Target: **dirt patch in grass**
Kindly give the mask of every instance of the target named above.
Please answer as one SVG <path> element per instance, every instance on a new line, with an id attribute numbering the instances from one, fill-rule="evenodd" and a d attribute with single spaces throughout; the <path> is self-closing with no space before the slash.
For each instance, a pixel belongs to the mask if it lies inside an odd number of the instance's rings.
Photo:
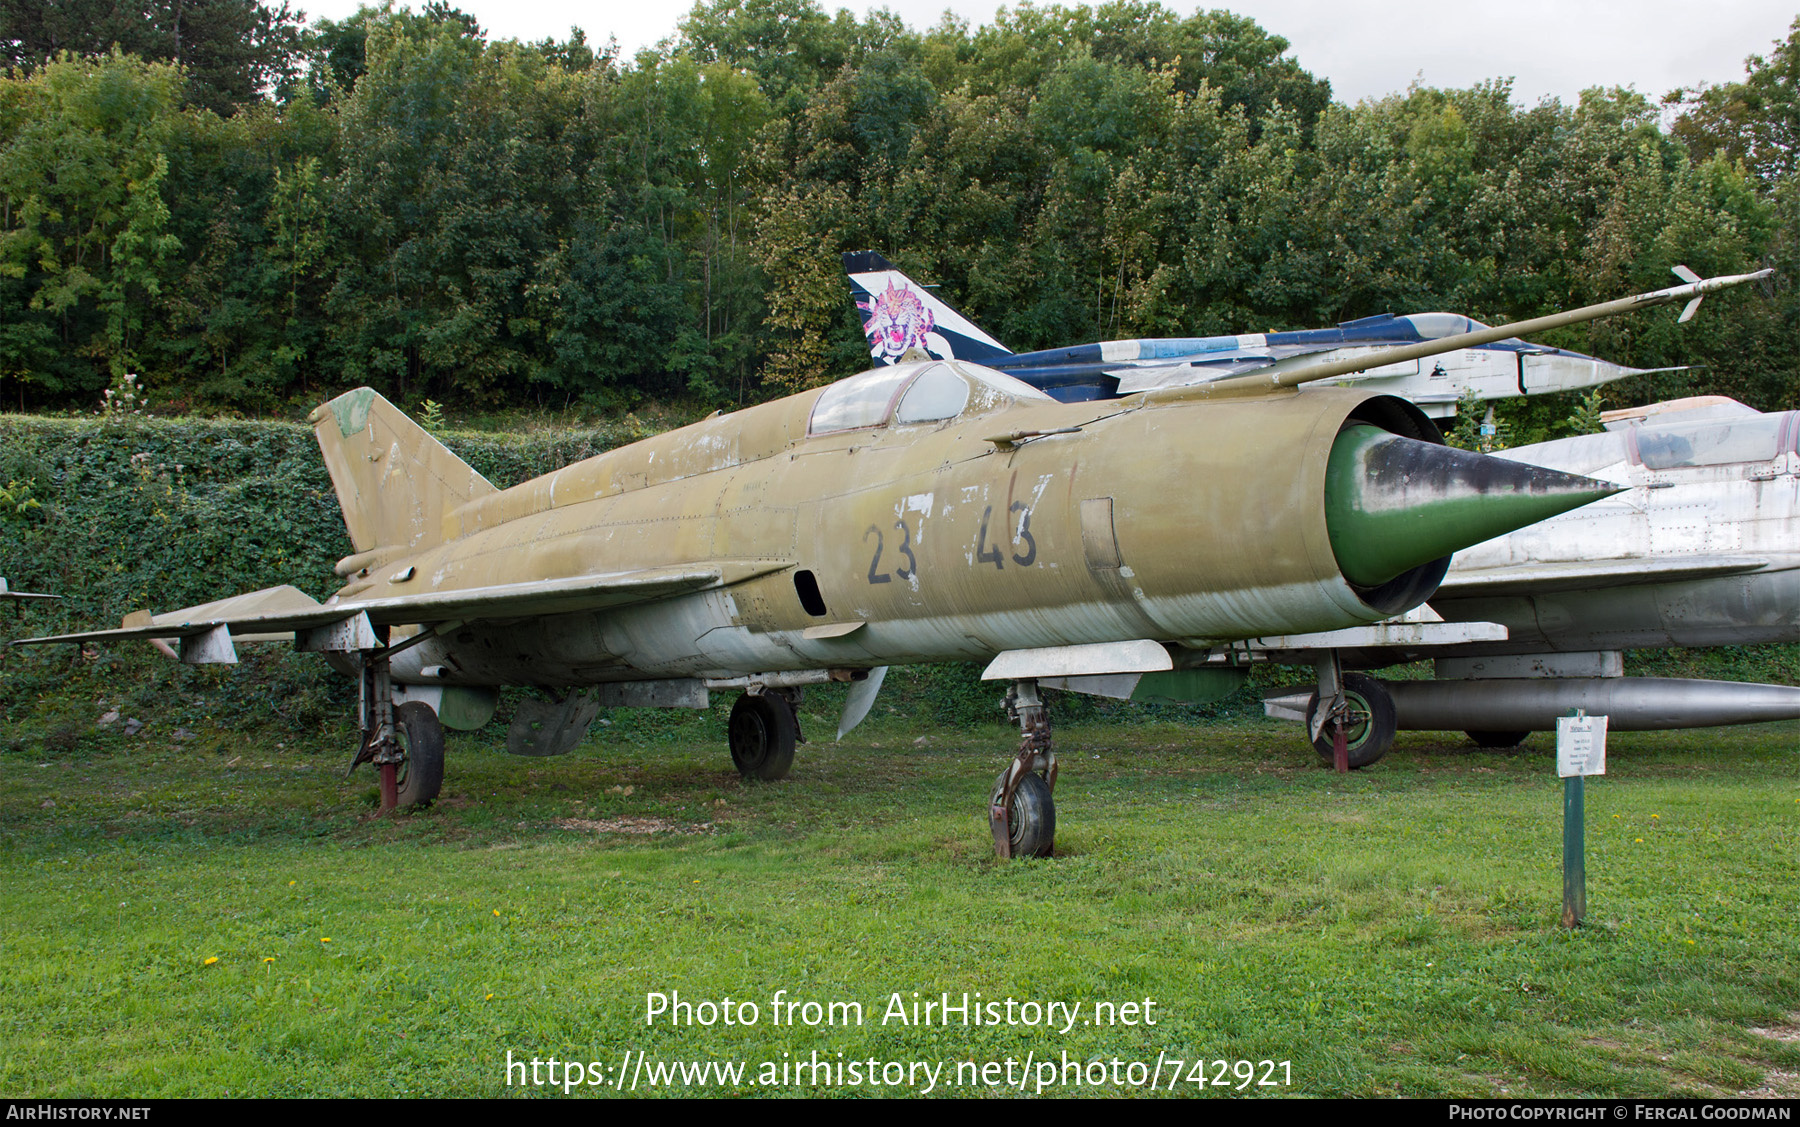
<path id="1" fill-rule="evenodd" d="M 1746 1030 L 1752 1034 L 1788 1044 L 1800 1043 L 1800 1014 L 1789 1014 L 1789 1024 L 1779 1026 L 1760 1028 L 1754 1027 Z"/>
<path id="2" fill-rule="evenodd" d="M 607 819 L 573 818 L 552 818 L 552 824 L 563 829 L 594 833 L 614 833 L 634 835 L 651 835 L 660 833 L 681 834 L 709 833 L 712 828 L 711 822 L 698 825 L 677 823 L 661 818 L 628 816 Z"/>
<path id="3" fill-rule="evenodd" d="M 1790 1098 L 1800 1097 L 1800 1073 L 1789 1072 L 1780 1070 L 1770 1070 L 1758 1087 L 1741 1092 L 1743 1098 Z"/>
<path id="4" fill-rule="evenodd" d="M 1771 1068 L 1763 1077 L 1762 1082 L 1756 1087 L 1740 1094 L 1746 1098 L 1793 1098 L 1800 1095 L 1800 1073 Z M 1788 1014 L 1787 1024 L 1765 1027 L 1748 1027 L 1746 1031 L 1757 1036 L 1788 1045 L 1800 1044 L 1800 1013 Z M 1743 1061 L 1752 1068 L 1761 1067 L 1759 1062 Z"/>

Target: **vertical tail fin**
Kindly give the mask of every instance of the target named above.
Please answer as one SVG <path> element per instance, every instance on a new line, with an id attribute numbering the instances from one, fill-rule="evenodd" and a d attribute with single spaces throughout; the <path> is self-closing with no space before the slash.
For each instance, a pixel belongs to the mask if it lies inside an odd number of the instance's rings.
<path id="1" fill-rule="evenodd" d="M 428 547 L 442 541 L 442 516 L 465 503 L 496 491 L 495 487 L 374 390 L 366 387 L 350 391 L 315 409 L 310 416 L 354 546 L 359 555 L 378 549 Z"/>
<path id="2" fill-rule="evenodd" d="M 939 359 L 958 358 L 987 363 L 1013 353 L 928 291 L 896 269 L 882 256 L 874 251 L 844 252 L 843 262 L 874 361 L 881 364 L 896 364 L 910 349 L 919 348 Z"/>

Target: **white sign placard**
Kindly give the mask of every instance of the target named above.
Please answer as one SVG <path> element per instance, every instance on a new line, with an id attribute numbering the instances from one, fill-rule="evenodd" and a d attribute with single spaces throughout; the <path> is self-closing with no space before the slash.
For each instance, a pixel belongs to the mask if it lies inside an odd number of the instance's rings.
<path id="1" fill-rule="evenodd" d="M 1605 775 L 1605 748 L 1608 717 L 1602 716 L 1563 717 L 1557 719 L 1557 763 L 1559 777 Z"/>

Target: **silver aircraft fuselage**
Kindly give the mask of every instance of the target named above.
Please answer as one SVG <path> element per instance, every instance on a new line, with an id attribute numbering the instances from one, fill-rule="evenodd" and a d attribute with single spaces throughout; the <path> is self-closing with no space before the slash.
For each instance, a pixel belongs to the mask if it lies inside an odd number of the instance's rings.
<path id="1" fill-rule="evenodd" d="M 1471 644 L 1466 653 L 1535 653 L 1800 642 L 1800 411 L 1762 414 L 1727 399 L 1613 422 L 1609 431 L 1502 451 L 1497 456 L 1594 477 L 1628 487 L 1627 492 L 1459 552 L 1431 607 L 1449 621 L 1496 621 L 1509 629 L 1508 641 Z"/>

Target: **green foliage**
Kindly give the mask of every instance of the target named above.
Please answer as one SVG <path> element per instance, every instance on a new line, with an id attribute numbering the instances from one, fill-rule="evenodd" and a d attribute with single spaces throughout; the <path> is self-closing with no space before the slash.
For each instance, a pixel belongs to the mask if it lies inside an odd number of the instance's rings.
<path id="1" fill-rule="evenodd" d="M 0 199 L 4 204 L 4 229 L 0 231 L 0 275 L 15 282 L 20 305 L 6 314 L 16 350 L 1 361 L 10 374 L 54 393 L 91 389 L 130 368 L 153 320 L 151 314 L 169 261 L 182 247 L 169 228 L 169 210 L 161 192 L 169 168 L 166 146 L 179 101 L 182 74 L 174 67 L 142 63 L 116 53 L 98 60 L 64 59 L 39 68 L 29 79 L 0 80 Z M 54 339 L 57 347 L 48 356 L 40 346 Z"/>
<path id="2" fill-rule="evenodd" d="M 1577 407 L 1566 417 L 1566 423 L 1572 435 L 1601 433 L 1604 428 L 1601 416 L 1605 400 L 1604 391 L 1599 388 L 1594 388 L 1579 399 Z"/>
<path id="3" fill-rule="evenodd" d="M 0 522 L 21 523 L 34 514 L 41 512 L 42 506 L 32 493 L 36 483 L 34 479 L 22 481 L 15 479 L 8 481 L 4 487 L 0 487 Z"/>
<path id="4" fill-rule="evenodd" d="M 0 564 L 0 573 L 17 589 L 57 593 L 61 601 L 22 608 L 13 634 L 54 633 L 112 623 L 139 609 L 164 611 L 288 583 L 322 600 L 340 585 L 332 567 L 351 550 L 336 497 L 309 426 L 284 423 L 109 416 L 65 419 L 0 416 Z M 45 718 L 74 699 L 133 692 L 141 707 L 174 717 L 172 723 L 262 724 L 271 713 L 309 728 L 347 716 L 352 685 L 312 657 L 283 650 L 259 654 L 235 675 L 170 664 L 144 647 L 102 647 L 77 656 L 67 649 L 0 649 L 0 715 Z M 604 427 L 514 435 L 438 432 L 456 451 L 498 486 L 509 486 L 647 434 L 644 423 L 631 416 Z"/>
<path id="5" fill-rule="evenodd" d="M 115 48 L 139 58 L 182 66 L 187 76 L 185 95 L 192 103 L 224 116 L 259 98 L 264 89 L 290 75 L 300 38 L 300 15 L 284 3 L 274 8 L 252 0 L 178 0 L 172 3 L 122 4 L 109 0 L 10 0 L 0 8 L 0 64 L 29 73 L 53 62 L 62 51 L 98 57 Z"/>
<path id="6" fill-rule="evenodd" d="M 151 12 L 130 36 L 118 6 L 17 4 L 21 45 L 73 11 L 89 13 L 83 31 L 142 53 L 39 58 L 0 82 L 0 390 L 20 406 L 83 407 L 118 374 L 142 372 L 169 406 L 279 414 L 361 381 L 402 402 L 438 401 L 461 417 L 505 406 L 619 408 L 672 397 L 720 407 L 827 382 L 868 363 L 837 263 L 842 250 L 884 251 L 1018 350 L 1101 339 L 1315 327 L 1374 313 L 1443 309 L 1504 321 L 1666 285 L 1677 263 L 1707 274 L 1800 266 L 1800 188 L 1789 162 L 1796 37 L 1751 62 L 1745 82 L 1693 93 L 1670 133 L 1642 95 L 1611 89 L 1519 109 L 1504 82 L 1338 105 L 1274 32 L 1227 11 L 1182 15 L 1152 0 L 1017 6 L 977 29 L 951 20 L 920 34 L 885 12 L 861 19 L 810 0 L 709 1 L 693 8 L 670 43 L 624 61 L 574 33 L 564 42 L 497 42 L 455 7 L 371 8 L 282 40 L 287 17 L 245 0 L 212 0 Z M 1763 409 L 1791 405 L 1800 384 L 1799 302 L 1781 279 L 1715 299 L 1687 326 L 1668 309 L 1548 334 L 1544 341 L 1656 371 L 1613 390 L 1619 403 L 1719 391 Z M 254 63 L 275 98 L 230 96 L 226 118 L 194 104 L 208 62 L 183 54 L 185 72 L 159 62 L 173 11 L 209 43 L 254 15 L 280 59 Z"/>
<path id="7" fill-rule="evenodd" d="M 47 613 L 69 622 L 113 621 L 146 606 L 162 610 L 289 582 L 321 599 L 339 586 L 332 566 L 351 551 L 336 497 L 309 426 L 289 423 L 139 417 L 126 427 L 107 417 L 60 419 L 0 416 L 0 476 L 15 500 L 33 499 L 32 519 L 0 539 L 0 573 L 21 589 L 53 591 L 65 597 Z M 628 416 L 607 426 L 516 435 L 437 431 L 462 457 L 503 488 L 648 434 L 642 422 Z"/>
<path id="8" fill-rule="evenodd" d="M 1796 171 L 1796 153 L 1800 148 L 1800 36 L 1800 19 L 1796 19 L 1786 39 L 1776 42 L 1770 55 L 1751 55 L 1746 61 L 1745 81 L 1720 85 L 1703 84 L 1671 93 L 1666 101 L 1682 108 L 1672 130 L 1699 161 L 1719 154 L 1728 161 L 1749 166 L 1765 183 L 1774 184 L 1792 177 Z"/>
<path id="9" fill-rule="evenodd" d="M 873 14 L 859 26 L 845 8 L 834 17 L 827 15 L 816 0 L 714 0 L 697 4 L 680 23 L 681 39 L 678 51 L 693 59 L 751 73 L 766 99 L 795 113 L 808 107 L 811 92 L 868 51 L 904 34 L 885 13 Z"/>
<path id="10" fill-rule="evenodd" d="M 286 424 L 140 418 L 123 427 L 108 419 L 55 420 L 2 417 L 0 443 L 7 450 L 0 475 L 35 479 L 44 514 L 21 533 L 0 539 L 0 574 L 65 596 L 52 613 L 72 622 L 115 621 L 132 610 L 182 606 L 289 581 L 322 597 L 333 586 L 332 563 L 349 552 L 336 499 L 308 428 Z"/>
<path id="11" fill-rule="evenodd" d="M 149 399 L 135 373 L 120 373 L 103 394 L 98 415 L 107 422 L 116 424 L 137 421 L 148 413 Z"/>
<path id="12" fill-rule="evenodd" d="M 1511 426 L 1492 405 L 1481 399 L 1477 390 L 1470 388 L 1463 393 L 1458 402 L 1455 424 L 1445 437 L 1448 444 L 1463 449 L 1487 453 L 1508 448 L 1511 436 Z"/>
<path id="13" fill-rule="evenodd" d="M 427 431 L 434 434 L 440 434 L 448 427 L 440 404 L 428 398 L 425 402 L 419 417 L 419 423 Z"/>

